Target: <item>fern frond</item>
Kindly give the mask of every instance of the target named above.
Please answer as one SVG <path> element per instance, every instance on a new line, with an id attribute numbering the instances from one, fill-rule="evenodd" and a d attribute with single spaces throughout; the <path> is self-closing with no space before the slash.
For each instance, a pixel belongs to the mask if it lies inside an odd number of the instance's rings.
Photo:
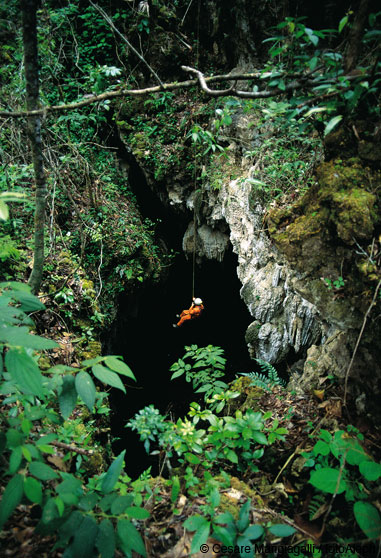
<path id="1" fill-rule="evenodd" d="M 309 520 L 312 521 L 319 518 L 326 510 L 326 495 L 320 492 L 316 492 L 311 499 L 308 509 L 309 513 Z"/>
<path id="2" fill-rule="evenodd" d="M 263 374 L 256 372 L 251 372 L 249 373 L 242 373 L 239 375 L 243 375 L 249 377 L 251 380 L 251 386 L 258 387 L 265 390 L 270 391 L 271 387 L 270 381 L 268 377 Z"/>
<path id="3" fill-rule="evenodd" d="M 277 386 L 286 387 L 286 382 L 279 377 L 277 372 L 275 368 L 269 363 L 260 359 L 255 359 L 258 363 L 263 373 L 253 372 L 239 374 L 249 377 L 251 380 L 251 386 L 258 387 L 265 390 L 270 391 L 272 387 Z"/>
<path id="4" fill-rule="evenodd" d="M 268 375 L 267 376 L 269 381 L 269 385 L 274 386 L 278 385 L 279 386 L 284 387 L 286 386 L 286 382 L 282 379 L 279 376 L 274 366 L 267 362 L 261 359 L 256 358 L 256 361 L 259 365 L 263 373 Z"/>

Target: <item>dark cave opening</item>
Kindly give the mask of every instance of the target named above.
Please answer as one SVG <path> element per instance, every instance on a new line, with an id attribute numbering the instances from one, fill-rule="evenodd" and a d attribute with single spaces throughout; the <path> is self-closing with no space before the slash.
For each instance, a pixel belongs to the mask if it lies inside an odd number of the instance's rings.
<path id="1" fill-rule="evenodd" d="M 203 299 L 205 307 L 202 317 L 187 323 L 181 328 L 173 328 L 177 313 L 190 306 L 192 283 L 192 264 L 179 254 L 171 267 L 167 280 L 158 286 L 142 288 L 141 292 L 132 296 L 120 296 L 119 315 L 116 325 L 107 342 L 109 353 L 122 355 L 135 374 L 138 382 L 128 382 L 131 387 L 127 387 L 127 396 L 114 389 L 111 395 L 112 419 L 112 436 L 120 438 L 113 445 L 115 455 L 126 448 L 126 472 L 134 478 L 151 465 L 155 471 L 157 460 L 148 457 L 137 434 L 123 427 L 142 407 L 152 404 L 163 414 L 170 414 L 175 417 L 184 417 L 189 409 L 189 403 L 198 400 L 191 387 L 183 378 L 171 381 L 170 366 L 185 353 L 184 346 L 194 344 L 202 347 L 210 344 L 224 348 L 227 363 L 225 381 L 231 381 L 237 373 L 253 371 L 254 364 L 248 353 L 244 337 L 251 317 L 239 294 L 241 285 L 236 273 L 237 257 L 230 251 L 221 263 L 213 261 L 205 262 L 197 268 L 196 279 L 197 295 Z"/>

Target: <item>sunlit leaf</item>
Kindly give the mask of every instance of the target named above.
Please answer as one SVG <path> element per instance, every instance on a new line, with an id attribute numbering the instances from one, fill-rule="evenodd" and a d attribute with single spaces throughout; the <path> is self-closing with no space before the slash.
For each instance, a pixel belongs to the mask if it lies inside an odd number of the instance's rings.
<path id="1" fill-rule="evenodd" d="M 324 134 L 326 136 L 334 129 L 337 124 L 341 121 L 343 117 L 342 115 L 339 115 L 334 117 L 326 124 Z"/>
<path id="2" fill-rule="evenodd" d="M 112 491 L 118 479 L 123 466 L 123 462 L 126 451 L 127 450 L 123 450 L 110 466 L 102 482 L 102 493 L 108 493 Z"/>
<path id="3" fill-rule="evenodd" d="M 125 388 L 119 376 L 114 372 L 105 367 L 100 364 L 97 364 L 92 367 L 92 371 L 95 377 L 102 382 L 107 385 L 117 388 L 126 393 Z"/>

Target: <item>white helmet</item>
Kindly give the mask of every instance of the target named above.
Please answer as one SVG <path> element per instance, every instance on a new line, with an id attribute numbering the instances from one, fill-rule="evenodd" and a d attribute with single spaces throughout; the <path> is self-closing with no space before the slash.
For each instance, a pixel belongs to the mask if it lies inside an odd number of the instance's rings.
<path id="1" fill-rule="evenodd" d="M 202 301 L 200 298 L 194 298 L 194 301 L 193 299 L 194 304 L 198 305 L 202 305 L 203 302 Z"/>

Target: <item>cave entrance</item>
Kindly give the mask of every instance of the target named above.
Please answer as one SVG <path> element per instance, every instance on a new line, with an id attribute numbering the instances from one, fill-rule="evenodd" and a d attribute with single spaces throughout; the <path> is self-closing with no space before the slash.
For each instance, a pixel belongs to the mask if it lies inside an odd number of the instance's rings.
<path id="1" fill-rule="evenodd" d="M 161 285 L 142 288 L 141 292 L 133 297 L 126 295 L 120 297 L 119 312 L 112 338 L 108 341 L 108 351 L 123 356 L 137 378 L 137 384 L 127 389 L 127 397 L 113 389 L 111 404 L 113 409 L 112 428 L 113 435 L 120 438 L 114 445 L 115 454 L 126 448 L 126 469 L 128 474 L 135 477 L 150 465 L 156 466 L 156 462 L 148 457 L 136 433 L 124 428 L 125 423 L 144 407 L 152 403 L 163 414 L 171 413 L 175 418 L 184 417 L 189 409 L 189 403 L 199 399 L 193 392 L 191 386 L 182 378 L 170 382 L 170 366 L 185 353 L 184 346 L 195 344 L 201 347 L 211 344 L 223 348 L 227 359 L 226 382 L 231 381 L 237 373 L 252 371 L 254 362 L 249 357 L 245 341 L 245 331 L 252 319 L 239 294 L 241 285 L 237 276 L 237 257 L 230 250 L 221 263 L 213 261 L 203 262 L 196 270 L 196 296 L 203 298 L 205 309 L 201 317 L 185 324 L 182 328 L 173 328 L 172 324 L 177 321 L 176 314 L 190 306 L 192 286 L 192 265 L 181 253 L 175 258 L 166 281 Z"/>

